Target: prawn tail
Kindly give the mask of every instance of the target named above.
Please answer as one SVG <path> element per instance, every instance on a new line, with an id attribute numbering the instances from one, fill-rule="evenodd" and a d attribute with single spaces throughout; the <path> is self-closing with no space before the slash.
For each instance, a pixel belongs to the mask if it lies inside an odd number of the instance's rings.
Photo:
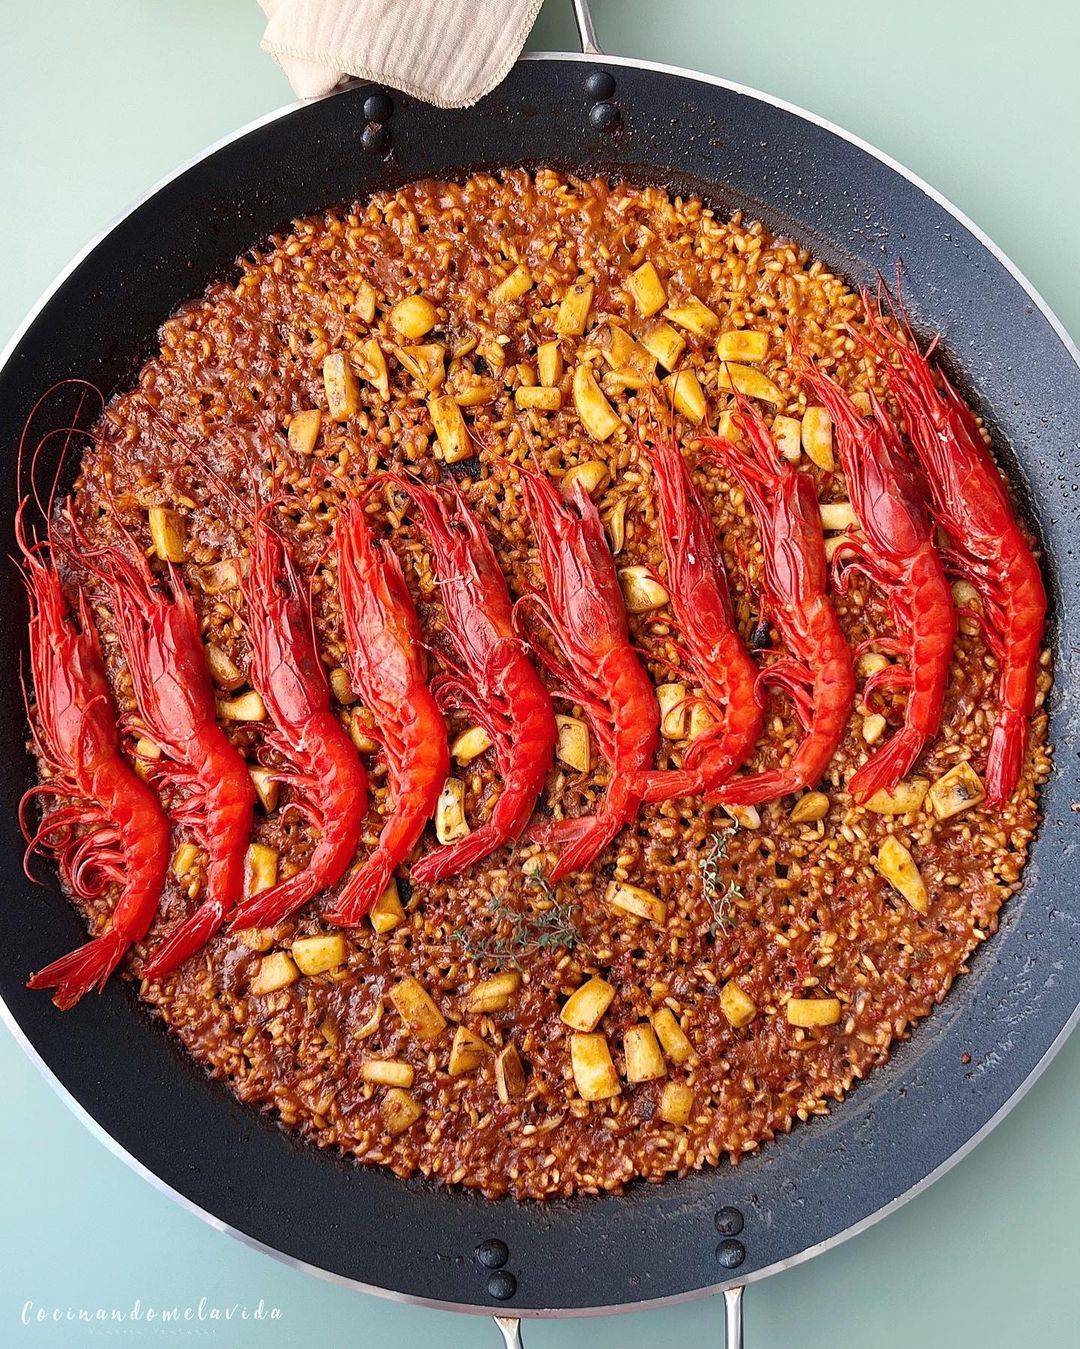
<path id="1" fill-rule="evenodd" d="M 348 880 L 331 907 L 324 911 L 321 916 L 325 922 L 342 927 L 356 926 L 372 909 L 386 890 L 396 869 L 397 860 L 388 848 L 377 848 L 368 858 L 360 869 Z"/>
<path id="2" fill-rule="evenodd" d="M 596 818 L 593 814 L 571 818 L 551 820 L 537 824 L 530 829 L 528 836 L 531 841 L 547 846 L 563 846 L 575 841 L 592 828 Z"/>
<path id="3" fill-rule="evenodd" d="M 224 905 L 218 900 L 207 900 L 187 918 L 180 922 L 154 950 L 144 968 L 145 977 L 155 979 L 170 973 L 197 951 L 201 949 L 220 927 L 225 917 Z"/>
<path id="4" fill-rule="evenodd" d="M 48 965 L 28 980 L 27 987 L 31 989 L 56 989 L 52 1002 L 61 1010 L 66 1011 L 75 1006 L 84 995 L 95 987 L 100 991 L 119 963 L 130 944 L 128 936 L 122 931 L 114 928 Z"/>
<path id="5" fill-rule="evenodd" d="M 795 775 L 788 771 L 771 770 L 742 777 L 733 778 L 714 793 L 706 797 L 710 805 L 718 801 L 722 805 L 751 806 L 796 792 L 805 784 Z"/>
<path id="6" fill-rule="evenodd" d="M 501 822 L 493 819 L 458 842 L 444 845 L 425 855 L 411 869 L 410 878 L 415 884 L 431 884 L 451 877 L 479 861 L 507 841 L 508 835 Z"/>
<path id="7" fill-rule="evenodd" d="M 643 802 L 650 804 L 683 797 L 693 797 L 703 794 L 702 774 L 685 769 L 678 769 L 647 772 L 642 779 L 642 796 Z"/>
<path id="8" fill-rule="evenodd" d="M 283 921 L 310 900 L 322 888 L 323 880 L 319 871 L 315 866 L 309 865 L 306 869 L 262 891 L 237 907 L 231 916 L 228 929 L 231 933 L 251 927 L 271 927 Z"/>
<path id="9" fill-rule="evenodd" d="M 1021 776 L 1027 736 L 1027 720 L 1023 715 L 1006 713 L 999 718 L 992 731 L 987 759 L 986 782 L 986 806 L 999 808 L 1009 800 Z"/>
<path id="10" fill-rule="evenodd" d="M 548 874 L 548 880 L 553 884 L 569 874 L 587 867 L 607 848 L 626 820 L 617 813 L 599 813 L 592 816 L 580 817 L 572 821 L 560 822 L 579 826 L 576 836 L 566 844 Z"/>
<path id="11" fill-rule="evenodd" d="M 856 802 L 862 804 L 880 790 L 891 791 L 910 770 L 924 746 L 926 737 L 916 726 L 905 725 L 852 776 L 848 786 Z"/>

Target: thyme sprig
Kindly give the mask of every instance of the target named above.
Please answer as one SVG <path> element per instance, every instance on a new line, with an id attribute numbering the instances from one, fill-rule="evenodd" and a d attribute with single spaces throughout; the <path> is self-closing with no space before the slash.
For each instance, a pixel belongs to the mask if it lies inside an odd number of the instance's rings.
<path id="1" fill-rule="evenodd" d="M 730 827 L 714 832 L 709 838 L 710 850 L 700 865 L 703 895 L 710 907 L 713 917 L 709 932 L 714 936 L 719 929 L 729 927 L 733 923 L 732 906 L 734 901 L 743 897 L 744 891 L 737 881 L 726 882 L 721 872 L 720 864 L 727 859 L 730 839 L 738 832 L 739 825 L 734 821 Z"/>
<path id="2" fill-rule="evenodd" d="M 495 895 L 489 900 L 489 911 L 498 923 L 508 922 L 510 931 L 506 937 L 490 937 L 474 940 L 465 927 L 456 928 L 450 935 L 464 947 L 467 955 L 473 960 L 495 964 L 507 964 L 520 970 L 522 958 L 539 951 L 557 949 L 572 950 L 589 949 L 574 920 L 575 905 L 559 901 L 551 884 L 538 868 L 526 873 L 526 880 L 540 888 L 549 907 L 523 913 L 507 905 Z"/>

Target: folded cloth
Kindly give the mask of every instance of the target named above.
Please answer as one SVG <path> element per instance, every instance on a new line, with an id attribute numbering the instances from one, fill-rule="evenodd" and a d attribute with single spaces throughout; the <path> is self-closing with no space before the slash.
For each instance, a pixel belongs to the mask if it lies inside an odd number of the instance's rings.
<path id="1" fill-rule="evenodd" d="M 261 46 L 279 62 L 298 96 L 308 98 L 327 93 L 347 75 L 386 85 L 440 107 L 469 107 L 502 81 L 521 52 L 543 0 L 259 0 L 268 20 Z"/>

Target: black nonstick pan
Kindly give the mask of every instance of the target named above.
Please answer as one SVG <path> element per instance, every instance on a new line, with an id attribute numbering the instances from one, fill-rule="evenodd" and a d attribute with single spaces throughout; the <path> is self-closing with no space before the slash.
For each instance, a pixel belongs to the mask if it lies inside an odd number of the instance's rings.
<path id="1" fill-rule="evenodd" d="M 208 1221 L 300 1266 L 375 1292 L 451 1309 L 500 1314 L 510 1344 L 518 1316 L 610 1312 L 728 1290 L 731 1337 L 737 1334 L 738 1288 L 851 1236 L 925 1186 L 977 1142 L 1028 1088 L 1077 1020 L 1080 999 L 1080 890 L 1075 881 L 1080 566 L 1080 357 L 1053 316 L 1008 260 L 946 202 L 880 154 L 808 114 L 718 79 L 587 51 L 583 55 L 543 54 L 521 60 L 498 89 L 469 111 L 443 111 L 361 84 L 314 103 L 288 108 L 236 134 L 162 184 L 84 252 L 44 297 L 10 346 L 0 369 L 0 442 L 10 453 L 0 480 L 0 518 L 10 528 L 17 497 L 12 449 L 34 400 L 57 380 L 82 375 L 108 393 L 132 378 L 164 319 L 253 243 L 293 219 L 418 176 L 460 176 L 469 169 L 522 163 L 611 172 L 700 193 L 720 211 L 740 210 L 801 243 L 855 283 L 905 263 L 907 297 L 918 329 L 942 332 L 947 370 L 987 421 L 1041 542 L 1051 597 L 1056 676 L 1049 710 L 1057 766 L 1040 799 L 1044 816 L 1021 893 L 1004 908 L 1000 932 L 980 950 L 937 1012 L 830 1116 L 812 1120 L 741 1163 L 611 1196 L 541 1204 L 494 1201 L 342 1162 L 294 1139 L 211 1083 L 118 981 L 67 1016 L 24 987 L 25 973 L 78 942 L 81 924 L 56 887 L 33 888 L 23 874 L 16 806 L 31 777 L 19 680 L 25 607 L 15 567 L 0 567 L 0 680 L 4 712 L 0 728 L 0 988 L 8 1024 L 54 1084 L 119 1155 Z"/>

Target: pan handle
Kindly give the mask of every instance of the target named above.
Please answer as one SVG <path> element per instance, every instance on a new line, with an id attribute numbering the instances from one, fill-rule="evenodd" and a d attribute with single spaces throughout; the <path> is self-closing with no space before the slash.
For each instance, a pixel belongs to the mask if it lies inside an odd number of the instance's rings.
<path id="1" fill-rule="evenodd" d="M 742 1285 L 724 1290 L 723 1296 L 725 1305 L 725 1349 L 743 1349 L 743 1330 L 742 1299 L 744 1290 Z"/>
<path id="2" fill-rule="evenodd" d="M 519 1319 L 515 1317 L 507 1317 L 495 1315 L 493 1319 L 501 1333 L 504 1341 L 505 1349 L 523 1349 L 523 1344 L 521 1336 Z"/>
<path id="3" fill-rule="evenodd" d="M 738 1286 L 724 1290 L 723 1296 L 725 1305 L 725 1349 L 743 1349 L 743 1327 L 742 1306 L 743 1286 Z M 502 1334 L 505 1349 L 523 1349 L 519 1318 L 496 1316 L 492 1318 Z"/>
<path id="4" fill-rule="evenodd" d="M 583 54 L 603 55 L 602 49 L 598 46 L 595 29 L 590 10 L 589 0 L 572 0 L 573 10 Z"/>

